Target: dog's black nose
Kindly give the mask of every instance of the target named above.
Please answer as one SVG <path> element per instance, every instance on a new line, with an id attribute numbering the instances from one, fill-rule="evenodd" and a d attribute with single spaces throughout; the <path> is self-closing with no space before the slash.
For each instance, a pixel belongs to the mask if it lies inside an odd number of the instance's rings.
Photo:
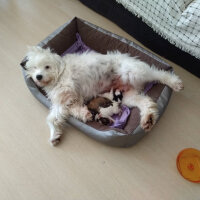
<path id="1" fill-rule="evenodd" d="M 43 77 L 42 75 L 38 75 L 37 74 L 36 79 L 40 81 Z"/>

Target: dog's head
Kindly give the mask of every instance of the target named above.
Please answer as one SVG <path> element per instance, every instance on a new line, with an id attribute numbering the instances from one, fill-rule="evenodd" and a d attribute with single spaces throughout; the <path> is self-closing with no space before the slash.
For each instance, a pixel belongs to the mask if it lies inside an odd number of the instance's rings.
<path id="1" fill-rule="evenodd" d="M 49 85 L 55 83 L 62 72 L 63 71 L 62 58 L 58 55 L 54 53 L 53 54 L 49 48 L 45 49 L 42 48 L 38 46 L 35 47 L 29 47 L 28 52 L 25 59 L 21 64 L 22 66 L 26 71 L 28 76 L 32 78 L 35 83 L 40 87 L 44 87 Z"/>

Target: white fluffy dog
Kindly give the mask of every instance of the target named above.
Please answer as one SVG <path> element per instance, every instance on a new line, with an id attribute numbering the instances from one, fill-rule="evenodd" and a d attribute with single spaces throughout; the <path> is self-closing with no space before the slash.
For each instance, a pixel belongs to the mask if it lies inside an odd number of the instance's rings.
<path id="1" fill-rule="evenodd" d="M 167 85 L 175 91 L 180 91 L 183 87 L 182 82 L 178 76 L 173 73 L 168 72 L 151 67 L 147 64 L 127 54 L 123 54 L 117 51 L 104 55 L 94 52 L 88 52 L 81 54 L 69 54 L 63 57 L 51 52 L 49 48 L 43 49 L 40 47 L 31 47 L 27 54 L 27 60 L 24 67 L 27 71 L 27 75 L 31 77 L 38 86 L 43 88 L 51 102 L 52 106 L 49 114 L 47 120 L 50 130 L 50 142 L 54 145 L 60 142 L 60 139 L 63 132 L 63 125 L 65 121 L 70 115 L 83 121 L 84 122 L 91 120 L 92 116 L 84 103 L 99 94 L 112 87 L 118 88 L 122 86 L 128 86 L 125 92 L 124 90 L 122 103 L 130 107 L 137 106 L 140 110 L 141 119 L 140 124 L 145 131 L 149 131 L 155 123 L 158 117 L 158 111 L 156 103 L 148 96 L 141 93 L 141 90 L 146 82 L 157 81 Z"/>

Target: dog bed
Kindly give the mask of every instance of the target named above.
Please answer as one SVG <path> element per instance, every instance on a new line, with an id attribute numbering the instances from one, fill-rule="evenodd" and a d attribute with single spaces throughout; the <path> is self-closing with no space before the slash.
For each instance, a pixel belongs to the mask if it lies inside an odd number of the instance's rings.
<path id="1" fill-rule="evenodd" d="M 161 59 L 134 43 L 124 38 L 114 34 L 90 23 L 84 20 L 75 17 L 75 18 L 68 22 L 63 25 L 38 44 L 40 46 L 44 48 L 49 47 L 55 52 L 61 56 L 69 51 L 71 51 L 70 48 L 74 48 L 74 44 L 77 44 L 76 32 L 80 34 L 85 46 L 80 48 L 89 48 L 105 55 L 107 51 L 118 50 L 123 53 L 128 53 L 132 56 L 136 56 L 147 63 L 155 66 L 160 69 L 169 70 L 173 69 L 165 62 Z M 109 145 L 113 146 L 124 147 L 131 146 L 137 142 L 146 134 L 140 126 L 139 124 L 140 120 L 140 116 L 139 109 L 135 107 L 131 111 L 130 115 L 124 128 L 122 129 L 114 128 L 100 124 L 96 122 L 92 122 L 84 123 L 78 120 L 71 117 L 67 120 L 68 123 L 77 128 L 83 132 L 87 135 L 97 140 Z M 157 102 L 160 116 L 162 115 L 167 105 L 171 95 L 172 91 L 169 87 L 161 84 L 150 84 L 148 89 L 144 92 L 151 97 Z M 51 106 L 51 102 L 47 99 L 43 90 L 37 87 L 31 78 L 26 77 L 26 71 L 22 68 L 26 84 L 33 95 L 43 104 L 48 108 Z"/>

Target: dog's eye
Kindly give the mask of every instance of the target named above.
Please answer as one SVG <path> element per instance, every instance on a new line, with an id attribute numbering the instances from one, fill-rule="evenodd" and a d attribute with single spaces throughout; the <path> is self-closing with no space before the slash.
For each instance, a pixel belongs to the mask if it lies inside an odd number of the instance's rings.
<path id="1" fill-rule="evenodd" d="M 51 67 L 49 66 L 45 66 L 45 69 L 49 69 Z"/>

